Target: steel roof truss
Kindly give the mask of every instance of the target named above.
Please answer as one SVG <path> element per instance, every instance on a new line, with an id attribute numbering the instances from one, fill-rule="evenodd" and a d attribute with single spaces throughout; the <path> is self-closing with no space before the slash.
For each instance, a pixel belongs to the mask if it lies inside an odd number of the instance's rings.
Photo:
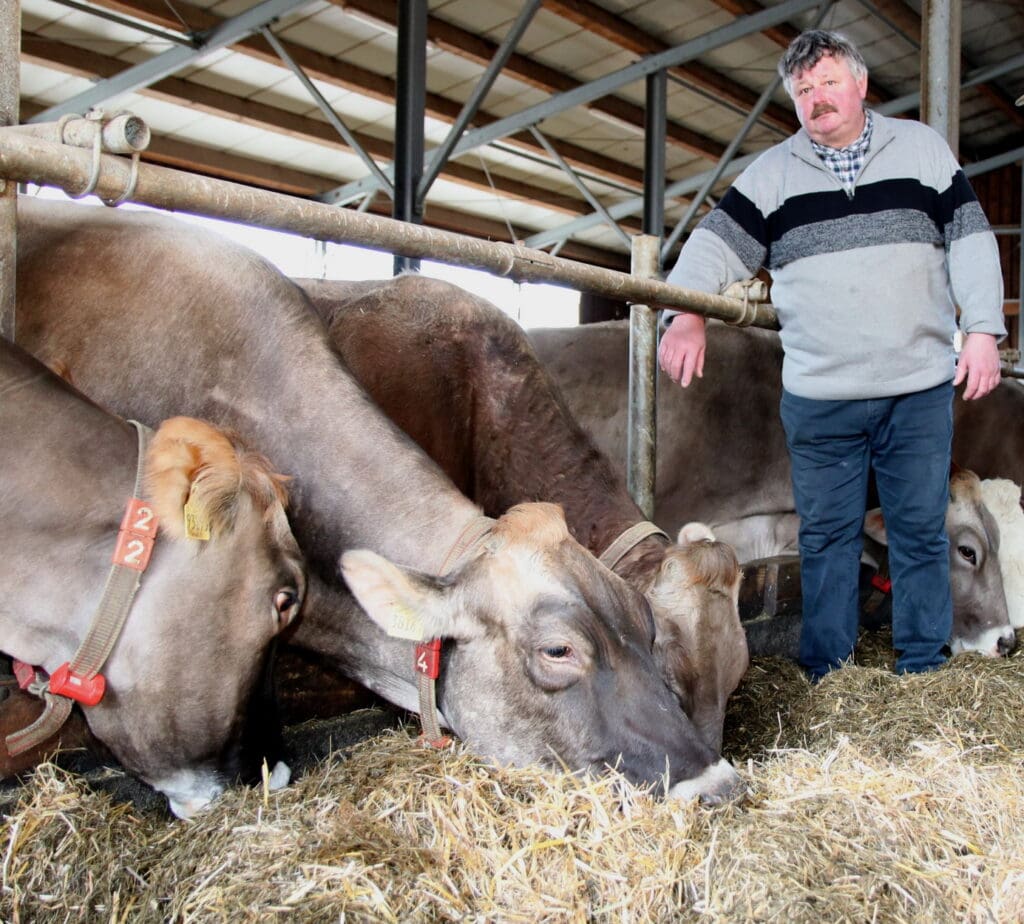
<path id="1" fill-rule="evenodd" d="M 32 122 L 52 122 L 67 114 L 81 114 L 94 107 L 100 107 L 117 97 L 149 86 L 195 63 L 208 53 L 234 43 L 252 34 L 275 20 L 307 4 L 311 0 L 265 0 L 259 4 L 236 17 L 226 20 L 207 33 L 197 34 L 198 48 L 176 46 L 142 63 L 128 68 L 115 76 L 99 82 L 89 89 L 57 105 L 42 111 L 33 118 Z"/>

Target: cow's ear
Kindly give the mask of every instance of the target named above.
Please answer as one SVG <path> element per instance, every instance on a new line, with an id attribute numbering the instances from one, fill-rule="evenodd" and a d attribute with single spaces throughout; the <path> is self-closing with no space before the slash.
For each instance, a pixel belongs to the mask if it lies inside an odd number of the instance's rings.
<path id="1" fill-rule="evenodd" d="M 439 637 L 465 638 L 474 633 L 475 622 L 461 613 L 453 587 L 434 577 L 395 564 L 369 550 L 353 550 L 342 554 L 340 565 L 343 576 L 363 610 L 391 636 L 418 641 Z"/>
<path id="2" fill-rule="evenodd" d="M 864 533 L 873 540 L 887 547 L 888 545 L 887 533 L 881 508 L 876 508 L 867 512 L 864 522 Z"/>
<path id="3" fill-rule="evenodd" d="M 678 545 L 686 545 L 701 541 L 714 541 L 715 537 L 710 527 L 700 522 L 694 521 L 686 524 L 681 528 L 677 538 Z"/>

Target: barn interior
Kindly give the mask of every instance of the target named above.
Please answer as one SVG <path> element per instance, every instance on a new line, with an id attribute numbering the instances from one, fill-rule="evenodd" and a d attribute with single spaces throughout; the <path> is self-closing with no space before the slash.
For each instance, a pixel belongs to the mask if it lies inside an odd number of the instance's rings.
<path id="1" fill-rule="evenodd" d="M 746 165 L 799 126 L 775 67 L 783 48 L 804 28 L 841 30 L 859 46 L 870 68 L 869 104 L 879 112 L 929 121 L 955 149 L 997 235 L 1005 290 L 1005 375 L 1020 374 L 1020 312 L 1024 282 L 1024 5 L 1011 0 L 288 0 L 21 0 L 0 12 L 0 125 L 23 126 L 21 134 L 1 136 L 0 283 L 17 242 L 11 219 L 17 184 L 34 182 L 78 195 L 89 182 L 93 152 L 87 146 L 64 173 L 49 164 L 8 169 L 7 138 L 52 141 L 55 123 L 69 115 L 129 113 L 144 124 L 145 145 L 134 154 L 105 155 L 100 195 L 140 202 L 125 185 L 131 160 L 229 184 L 237 219 L 324 240 L 351 234 L 353 243 L 393 252 L 395 273 L 417 269 L 418 251 L 365 238 L 357 220 L 340 233 L 301 213 L 303 203 L 541 252 L 588 268 L 629 274 L 636 235 L 657 239 L 655 277 L 670 269 L 682 241 Z M 792 561 L 749 566 L 739 602 L 760 659 L 730 708 L 726 747 L 762 786 L 747 817 L 780 818 L 770 835 L 723 809 L 736 837 L 722 849 L 706 819 L 674 821 L 693 842 L 692 856 L 672 858 L 686 872 L 684 889 L 660 881 L 628 896 L 614 890 L 608 856 L 552 867 L 539 838 L 556 854 L 599 839 L 600 822 L 569 831 L 545 816 L 532 841 L 509 837 L 508 851 L 452 873 L 454 848 L 437 844 L 416 819 L 445 815 L 435 792 L 399 805 L 395 791 L 430 773 L 520 794 L 541 784 L 474 763 L 422 758 L 380 795 L 371 768 L 342 802 L 360 836 L 342 850 L 325 834 L 320 859 L 290 881 L 269 864 L 272 900 L 251 893 L 252 873 L 227 845 L 196 865 L 190 891 L 167 892 L 178 855 L 160 851 L 160 800 L 103 761 L 72 750 L 62 763 L 90 782 L 84 789 L 50 768 L 26 786 L 5 784 L 0 832 L 10 857 L 29 858 L 23 827 L 49 831 L 55 853 L 84 869 L 106 869 L 102 846 L 67 842 L 60 815 L 86 829 L 112 817 L 111 839 L 129 837 L 132 810 L 144 817 L 152 867 L 96 875 L 96 891 L 43 856 L 31 855 L 34 866 L 5 863 L 1 917 L 46 920 L 109 912 L 124 900 L 143 919 L 265 920 L 289 909 L 327 920 L 346 912 L 369 919 L 539 920 L 547 901 L 551 920 L 663 919 L 672 907 L 734 920 L 820 920 L 822 900 L 854 917 L 899 920 L 970 919 L 1007 921 L 1024 912 L 1022 750 L 1005 702 L 1024 686 L 1021 652 L 998 665 L 962 664 L 946 684 L 913 686 L 912 734 L 901 734 L 886 654 L 868 653 L 846 687 L 839 678 L 815 701 L 788 661 L 799 624 L 799 587 Z M 406 718 L 294 652 L 280 675 L 291 746 L 310 770 L 306 799 L 328 791 L 355 743 Z M 207 833 L 211 843 L 239 818 L 248 857 L 272 794 L 235 796 Z M 629 305 L 595 285 L 554 280 L 580 290 L 580 322 L 629 317 Z M 330 808 L 319 802 L 319 815 L 276 828 L 272 864 L 313 832 Z M 649 816 L 611 792 L 585 793 L 556 803 L 579 820 L 581 803 Z M 489 830 L 463 807 L 448 833 L 463 847 Z M 923 754 L 961 774 L 966 790 L 943 789 L 938 774 L 922 769 Z M 771 853 L 787 858 L 806 850 L 806 867 L 773 881 Z M 719 861 L 743 883 L 732 892 L 707 885 Z M 1001 772 L 1006 824 L 973 801 L 991 799 Z M 830 829 L 814 820 L 831 795 L 845 816 Z M 806 844 L 775 837 L 783 821 L 815 833 Z M 13 330 L 10 288 L 0 291 L 0 334 Z M 203 190 L 183 210 L 224 217 Z M 249 206 L 255 193 L 281 195 L 281 214 Z M 900 862 L 902 837 L 920 845 L 903 872 L 883 873 Z M 380 822 L 390 812 L 401 821 L 409 850 Z M 239 876 L 222 894 L 213 890 L 218 868 Z M 469 887 L 474 865 L 499 885 Z M 630 877 L 657 861 L 638 854 L 630 858 Z M 422 872 L 434 862 L 448 871 L 439 886 Z M 871 841 L 872 806 L 885 827 Z M 339 886 L 346 861 L 358 886 Z M 437 259 L 458 263 L 456 246 Z M 59 886 L 44 884 L 48 863 Z M 342 723 L 314 724 L 340 712 Z"/>
<path id="2" fill-rule="evenodd" d="M 922 94 L 932 102 L 1000 238 L 1009 318 L 1016 318 L 1020 292 L 1020 167 L 1024 114 L 1014 103 L 1024 91 L 1024 10 L 1009 0 L 935 4 L 926 25 L 921 2 L 853 0 L 832 3 L 713 0 L 462 2 L 406 3 L 350 0 L 269 3 L 137 0 L 24 0 L 8 9 L 4 118 L 7 122 L 41 123 L 93 108 L 135 113 L 153 132 L 142 161 L 496 241 L 516 242 L 585 263 L 629 271 L 631 237 L 641 231 L 661 238 L 660 267 L 670 268 L 680 240 L 754 155 L 795 131 L 798 122 L 774 69 L 781 51 L 798 31 L 816 23 L 845 32 L 861 48 L 870 69 L 869 104 L 885 114 L 920 116 Z"/>

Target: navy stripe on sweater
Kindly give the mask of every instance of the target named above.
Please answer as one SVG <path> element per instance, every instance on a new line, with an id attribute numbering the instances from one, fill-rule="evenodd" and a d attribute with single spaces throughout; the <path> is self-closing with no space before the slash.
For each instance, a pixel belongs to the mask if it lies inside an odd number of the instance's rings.
<path id="1" fill-rule="evenodd" d="M 988 228 L 987 221 L 965 176 L 958 170 L 948 188 L 942 193 L 913 179 L 893 179 L 858 186 L 853 199 L 840 189 L 793 196 L 766 218 L 752 201 L 732 186 L 717 206 L 703 221 L 701 226 L 722 238 L 737 254 L 751 273 L 763 264 L 772 270 L 802 257 L 894 243 L 919 243 L 948 248 L 953 241 Z"/>

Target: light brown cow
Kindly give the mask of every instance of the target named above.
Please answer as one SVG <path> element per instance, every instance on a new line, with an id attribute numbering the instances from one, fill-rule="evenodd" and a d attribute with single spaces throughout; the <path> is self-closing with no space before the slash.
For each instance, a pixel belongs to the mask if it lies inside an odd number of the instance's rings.
<path id="1" fill-rule="evenodd" d="M 107 686 L 98 703 L 83 708 L 90 729 L 128 769 L 168 797 L 173 813 L 186 818 L 209 803 L 238 775 L 255 781 L 263 753 L 246 722 L 249 700 L 260 679 L 271 640 L 298 614 L 305 587 L 304 565 L 285 515 L 282 479 L 235 438 L 201 421 L 178 417 L 162 423 L 147 447 L 138 523 L 158 528 L 150 559 L 121 631 L 101 671 Z M 0 562 L 4 591 L 0 598 L 0 648 L 10 656 L 52 673 L 76 654 L 102 598 L 127 500 L 132 495 L 138 462 L 137 430 L 85 399 L 24 351 L 0 338 Z M 210 538 L 203 540 L 186 535 L 184 509 L 188 500 Z M 145 542 L 129 537 L 123 560 L 141 564 Z M 6 771 L 21 769 L 8 760 Z"/>
<path id="2" fill-rule="evenodd" d="M 492 515 L 521 500 L 548 500 L 562 505 L 572 534 L 596 554 L 601 554 L 629 527 L 646 520 L 611 465 L 566 410 L 556 388 L 538 362 L 522 329 L 493 305 L 451 284 L 412 275 L 371 282 L 299 280 L 328 328 L 331 343 L 380 407 L 425 449 L 463 491 Z M 736 601 L 740 572 L 733 552 L 700 523 L 682 527 L 678 544 L 652 535 L 632 547 L 614 568 L 651 601 L 657 629 L 656 650 L 664 675 L 707 742 L 720 750 L 726 701 L 746 670 L 749 658 Z"/>
<path id="3" fill-rule="evenodd" d="M 675 795 L 719 800 L 739 788 L 739 776 L 701 738 L 658 673 L 653 656 L 654 627 L 642 597 L 572 540 L 558 511 L 544 505 L 506 512 L 468 558 L 449 573 L 449 552 L 479 519 L 479 511 L 369 399 L 331 350 L 307 299 L 295 285 L 250 251 L 160 215 L 20 200 L 19 207 L 17 339 L 36 354 L 66 362 L 83 391 L 144 422 L 178 410 L 236 428 L 294 477 L 292 523 L 311 570 L 308 606 L 292 641 L 326 657 L 344 673 L 404 708 L 419 710 L 412 641 L 389 636 L 382 628 L 406 620 L 398 601 L 419 600 L 428 614 L 416 623 L 416 631 L 441 633 L 447 640 L 438 687 L 439 706 L 449 727 L 478 752 L 507 763 L 539 762 L 595 771 L 615 763 L 635 782 L 666 786 Z M 370 617 L 354 601 L 337 571 L 344 552 L 373 550 L 342 562 L 345 578 Z"/>
<path id="4" fill-rule="evenodd" d="M 659 373 L 656 520 L 669 528 L 694 516 L 710 524 L 719 537 L 744 549 L 747 557 L 765 557 L 795 550 L 797 526 L 785 438 L 778 412 L 781 390 L 781 345 L 775 332 L 709 322 L 704 376 L 684 390 Z M 529 339 L 561 390 L 572 413 L 616 464 L 624 467 L 626 455 L 626 403 L 628 375 L 628 325 L 624 322 L 608 322 L 570 329 L 533 330 Z M 1015 636 L 1009 622 L 997 557 L 998 539 L 995 531 L 975 528 L 978 523 L 993 523 L 976 508 L 968 518 L 965 507 L 952 506 L 948 521 L 954 600 L 953 648 L 998 655 L 1013 649 Z M 954 434 L 954 459 L 968 458 L 973 469 L 978 454 L 964 452 L 961 420 L 969 414 L 958 409 Z M 989 397 L 970 410 L 969 416 L 979 416 Z"/>

